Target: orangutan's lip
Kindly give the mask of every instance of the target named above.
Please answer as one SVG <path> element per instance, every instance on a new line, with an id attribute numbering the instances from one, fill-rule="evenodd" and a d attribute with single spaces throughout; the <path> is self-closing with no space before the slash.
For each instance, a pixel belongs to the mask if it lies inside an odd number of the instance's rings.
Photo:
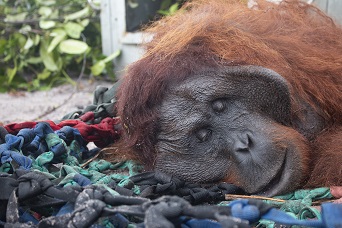
<path id="1" fill-rule="evenodd" d="M 283 176 L 284 170 L 285 172 L 286 160 L 286 154 L 285 154 L 283 162 L 280 168 L 277 173 L 267 185 L 261 190 L 256 193 L 258 195 L 268 196 L 272 196 L 274 195 L 273 192 L 278 188 Z"/>

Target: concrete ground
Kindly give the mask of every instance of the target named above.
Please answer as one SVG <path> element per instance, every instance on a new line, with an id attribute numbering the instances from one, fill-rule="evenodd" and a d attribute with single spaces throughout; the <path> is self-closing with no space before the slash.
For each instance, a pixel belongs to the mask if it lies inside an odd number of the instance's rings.
<path id="1" fill-rule="evenodd" d="M 0 94 L 0 124 L 4 125 L 15 122 L 19 122 L 43 120 L 60 120 L 64 115 L 77 110 L 81 110 L 88 105 L 92 104 L 93 98 L 93 93 L 97 86 L 104 86 L 110 88 L 112 87 L 113 83 L 101 81 L 90 81 L 84 80 L 79 82 L 77 86 L 74 86 L 69 84 L 53 88 L 48 91 L 24 92 L 19 92 Z"/>

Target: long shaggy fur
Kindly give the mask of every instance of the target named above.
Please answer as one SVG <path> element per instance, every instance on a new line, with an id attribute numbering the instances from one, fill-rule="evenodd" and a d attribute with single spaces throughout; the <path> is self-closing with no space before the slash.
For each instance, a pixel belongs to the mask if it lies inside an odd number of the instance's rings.
<path id="1" fill-rule="evenodd" d="M 146 44 L 146 54 L 138 61 L 129 67 L 119 90 L 118 95 L 117 111 L 121 117 L 126 131 L 119 146 L 123 150 L 134 155 L 144 163 L 151 167 L 156 154 L 154 147 L 156 130 L 158 126 L 158 111 L 156 107 L 161 103 L 171 81 L 180 81 L 189 76 L 209 67 L 218 67 L 230 65 L 257 65 L 272 69 L 284 77 L 289 83 L 292 96 L 293 108 L 293 118 L 300 119 L 301 110 L 300 105 L 295 97 L 299 97 L 315 107 L 316 111 L 324 118 L 326 126 L 342 125 L 342 29 L 316 7 L 296 1 L 286 1 L 278 5 L 261 1 L 252 9 L 248 8 L 246 4 L 239 1 L 215 0 L 200 0 L 190 2 L 183 6 L 179 13 L 156 22 L 145 31 L 154 35 L 152 41 Z"/>

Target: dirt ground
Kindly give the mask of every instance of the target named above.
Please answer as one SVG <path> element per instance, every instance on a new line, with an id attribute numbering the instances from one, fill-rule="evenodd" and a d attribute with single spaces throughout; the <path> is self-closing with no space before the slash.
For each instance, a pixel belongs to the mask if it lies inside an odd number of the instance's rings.
<path id="1" fill-rule="evenodd" d="M 0 124 L 6 124 L 15 122 L 19 122 L 43 120 L 60 120 L 64 115 L 77 110 L 81 110 L 88 105 L 92 104 L 93 98 L 93 93 L 98 86 L 104 86 L 108 88 L 111 88 L 113 84 L 108 82 L 98 81 L 91 81 L 83 80 L 75 86 L 69 84 L 56 87 L 48 91 L 24 92 L 20 92 L 0 94 Z"/>

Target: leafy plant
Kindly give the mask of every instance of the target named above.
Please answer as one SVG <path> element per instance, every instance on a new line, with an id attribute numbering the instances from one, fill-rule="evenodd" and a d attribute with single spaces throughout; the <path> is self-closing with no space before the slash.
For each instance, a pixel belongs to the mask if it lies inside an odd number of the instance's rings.
<path id="1" fill-rule="evenodd" d="M 53 85 L 66 82 L 74 83 L 73 78 L 86 73 L 97 76 L 109 69 L 112 69 L 112 59 L 118 56 L 120 52 L 113 53 L 113 55 L 106 57 L 102 55 L 99 16 L 99 11 L 94 10 L 85 0 L 0 0 L 0 74 L 1 92 L 7 91 L 11 89 L 39 90 L 48 89 Z M 114 74 L 112 70 L 108 70 L 107 73 L 114 79 Z"/>
<path id="2" fill-rule="evenodd" d="M 178 9 L 179 11 L 180 6 L 186 1 L 184 0 L 175 0 L 177 1 L 169 0 L 163 0 L 160 10 L 159 9 L 158 13 L 165 16 L 169 16 L 174 14 Z"/>

